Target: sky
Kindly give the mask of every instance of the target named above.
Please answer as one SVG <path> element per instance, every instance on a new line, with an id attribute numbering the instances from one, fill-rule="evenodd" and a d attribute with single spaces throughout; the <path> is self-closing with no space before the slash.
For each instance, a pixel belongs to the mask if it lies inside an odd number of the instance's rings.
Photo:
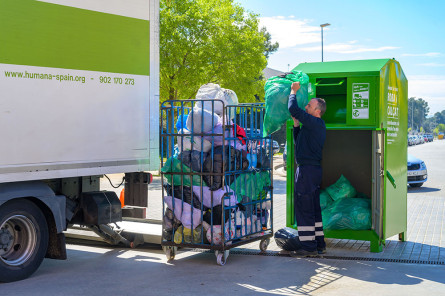
<path id="1" fill-rule="evenodd" d="M 269 57 L 268 67 L 282 71 L 289 71 L 302 62 L 321 62 L 321 24 L 330 23 L 323 30 L 323 61 L 334 61 L 391 58 L 395 58 L 400 64 L 408 80 L 408 97 L 421 98 L 427 102 L 430 109 L 429 117 L 445 109 L 445 0 L 418 1 L 406 0 L 384 0 L 362 1 L 338 0 L 334 1 L 324 0 L 234 0 L 244 8 L 258 15 L 261 27 L 266 27 L 274 42 L 279 42 L 280 48 Z"/>

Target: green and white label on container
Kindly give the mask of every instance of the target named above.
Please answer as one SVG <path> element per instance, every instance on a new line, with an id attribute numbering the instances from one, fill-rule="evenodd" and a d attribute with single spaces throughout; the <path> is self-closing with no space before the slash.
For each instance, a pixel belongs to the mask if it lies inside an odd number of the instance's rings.
<path id="1" fill-rule="evenodd" d="M 352 83 L 352 119 L 369 119 L 369 95 L 370 83 Z"/>

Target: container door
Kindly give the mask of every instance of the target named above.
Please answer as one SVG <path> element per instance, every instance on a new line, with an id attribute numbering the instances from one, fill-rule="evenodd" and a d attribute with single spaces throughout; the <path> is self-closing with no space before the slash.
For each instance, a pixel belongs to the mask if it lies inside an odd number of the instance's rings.
<path id="1" fill-rule="evenodd" d="M 381 127 L 385 130 L 384 165 L 384 206 L 383 211 L 384 215 L 383 219 L 384 239 L 388 238 L 392 236 L 406 232 L 407 226 L 407 112 L 408 90 L 407 81 L 399 64 L 391 59 L 381 71 L 380 100 Z"/>
<path id="2" fill-rule="evenodd" d="M 384 170 L 383 172 L 384 164 L 384 131 L 378 130 L 373 132 L 372 140 L 373 144 L 373 173 L 372 208 L 372 228 L 376 233 L 380 239 L 383 239 L 383 214 L 384 178 Z"/>

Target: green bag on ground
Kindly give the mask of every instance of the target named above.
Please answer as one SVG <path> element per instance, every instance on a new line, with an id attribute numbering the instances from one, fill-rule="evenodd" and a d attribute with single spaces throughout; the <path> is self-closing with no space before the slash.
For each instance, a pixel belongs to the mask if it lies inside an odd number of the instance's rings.
<path id="1" fill-rule="evenodd" d="M 265 98 L 266 110 L 263 125 L 263 134 L 266 136 L 280 129 L 281 127 L 291 116 L 288 110 L 288 100 L 291 89 L 291 83 L 300 81 L 300 88 L 296 95 L 299 107 L 304 109 L 308 102 L 308 89 L 309 77 L 301 71 L 293 70 L 293 71 L 284 75 L 271 77 L 266 81 L 265 88 Z"/>
<path id="2" fill-rule="evenodd" d="M 344 198 L 333 203 L 322 212 L 323 222 L 323 228 L 327 230 L 351 229 L 354 230 L 364 230 L 371 229 L 371 200 L 368 198 Z"/>
<path id="3" fill-rule="evenodd" d="M 329 194 L 325 191 L 327 190 L 321 190 L 320 193 L 320 204 L 321 210 L 323 210 L 331 204 L 332 204 L 333 201 Z"/>
<path id="4" fill-rule="evenodd" d="M 180 160 L 175 157 L 171 157 L 166 161 L 164 165 L 161 169 L 161 172 L 166 173 L 174 173 L 171 175 L 164 174 L 164 176 L 167 180 L 170 185 L 181 185 L 181 178 L 183 178 L 183 186 L 192 186 L 191 179 L 193 182 L 193 186 L 201 186 L 201 179 L 199 175 L 193 175 L 192 179 L 190 175 L 185 175 L 173 174 L 176 173 L 182 173 L 180 172 L 188 173 L 193 172 L 190 167 L 183 164 Z M 204 181 L 203 182 L 203 186 L 208 186 Z M 182 166 L 182 171 L 180 170 Z M 173 178 L 173 183 L 171 182 Z"/>
<path id="5" fill-rule="evenodd" d="M 322 212 L 323 228 L 327 230 L 339 230 L 343 229 L 358 230 L 367 230 L 371 228 L 371 200 L 367 198 L 343 198 L 333 203 Z"/>
<path id="6" fill-rule="evenodd" d="M 356 196 L 354 197 L 357 198 L 369 198 L 367 195 L 361 192 L 357 192 Z"/>
<path id="7" fill-rule="evenodd" d="M 269 172 L 265 171 L 255 173 L 249 172 L 240 174 L 230 186 L 230 188 L 234 191 L 237 196 L 238 203 L 246 196 L 250 200 L 256 200 L 259 198 L 264 198 L 267 196 L 263 192 L 263 188 L 266 186 L 270 186 L 270 179 Z"/>
<path id="8" fill-rule="evenodd" d="M 333 185 L 332 185 L 326 188 L 327 193 L 331 196 L 331 198 L 335 201 L 345 198 L 352 198 L 356 196 L 357 192 L 356 190 L 346 178 L 342 175 L 341 176 Z"/>

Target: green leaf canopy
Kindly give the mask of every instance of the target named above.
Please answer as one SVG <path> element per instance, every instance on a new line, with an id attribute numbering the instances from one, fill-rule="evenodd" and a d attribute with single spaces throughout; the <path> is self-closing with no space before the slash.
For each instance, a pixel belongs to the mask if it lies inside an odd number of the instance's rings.
<path id="1" fill-rule="evenodd" d="M 271 47 L 269 34 L 263 29 L 258 28 L 259 21 L 257 15 L 247 12 L 238 4 L 230 0 L 161 0 L 160 9 L 160 88 L 161 102 L 170 99 L 193 99 L 200 86 L 210 82 L 219 84 L 223 87 L 234 90 L 241 102 L 249 102 L 255 100 L 254 96 L 264 97 L 264 80 L 261 74 L 267 63 L 266 56 L 277 49 L 278 43 Z"/>

